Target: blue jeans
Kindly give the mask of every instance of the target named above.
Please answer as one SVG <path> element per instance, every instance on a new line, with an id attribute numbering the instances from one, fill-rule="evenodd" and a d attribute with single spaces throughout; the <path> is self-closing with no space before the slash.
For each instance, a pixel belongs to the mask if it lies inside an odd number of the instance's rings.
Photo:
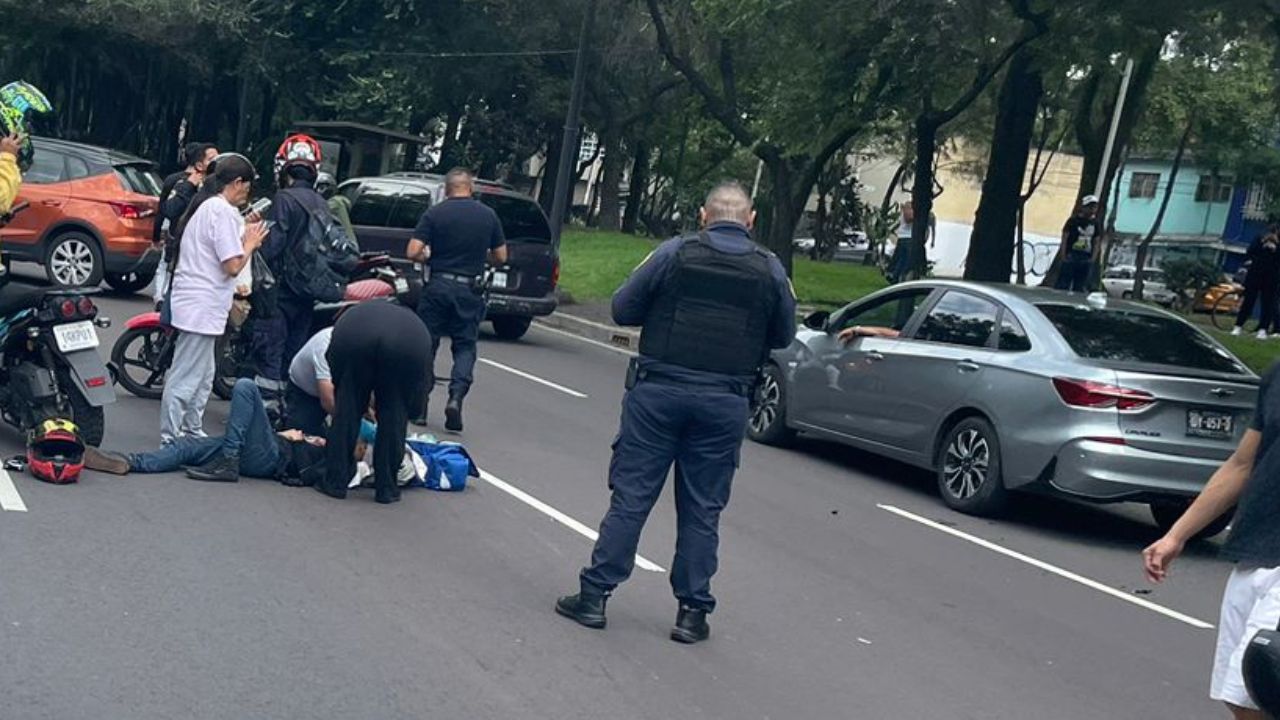
<path id="1" fill-rule="evenodd" d="M 669 581 L 680 604 L 710 612 L 716 605 L 709 584 L 717 569 L 719 515 L 727 504 L 748 420 L 748 398 L 725 390 L 643 381 L 624 396 L 620 431 L 614 446 L 609 472 L 611 505 L 601 525 L 590 566 L 582 571 L 580 580 L 584 590 L 608 594 L 631 575 L 641 531 L 663 488 L 673 464 L 677 518 L 676 552 Z"/>
<path id="2" fill-rule="evenodd" d="M 181 437 L 155 451 L 129 455 L 130 471 L 142 473 L 158 473 L 175 471 L 183 467 L 204 465 L 220 453 L 230 456 L 238 456 L 240 472 L 244 476 L 270 479 L 275 478 L 280 460 L 280 448 L 264 407 L 261 394 L 252 380 L 241 379 L 235 384 L 225 434 L 221 437 Z"/>

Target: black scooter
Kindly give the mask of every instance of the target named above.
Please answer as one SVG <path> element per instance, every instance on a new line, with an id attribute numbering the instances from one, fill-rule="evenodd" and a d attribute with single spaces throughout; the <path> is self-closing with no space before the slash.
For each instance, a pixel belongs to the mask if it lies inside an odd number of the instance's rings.
<path id="1" fill-rule="evenodd" d="M 78 424 L 83 442 L 96 446 L 101 443 L 105 429 L 104 406 L 116 401 L 112 378 L 97 349 L 99 345 L 97 329 L 111 326 L 109 319 L 99 317 L 97 308 L 90 297 L 97 290 L 79 289 L 40 290 L 15 288 L 0 279 L 0 418 L 26 433 L 47 419 L 66 418 Z M 25 207 L 23 203 L 6 216 L 0 217 L 0 228 Z"/>

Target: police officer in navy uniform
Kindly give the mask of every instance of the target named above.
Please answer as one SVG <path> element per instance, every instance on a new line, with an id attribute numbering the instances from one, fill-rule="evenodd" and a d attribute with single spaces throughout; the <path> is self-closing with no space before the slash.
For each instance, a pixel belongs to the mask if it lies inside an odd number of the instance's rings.
<path id="1" fill-rule="evenodd" d="M 474 178 L 471 171 L 455 167 L 445 177 L 446 200 L 423 213 L 407 249 L 408 259 L 426 264 L 426 282 L 417 311 L 430 332 L 432 340 L 427 400 L 434 385 L 434 360 L 442 337 L 450 337 L 453 360 L 448 402 L 445 409 L 446 429 L 453 432 L 462 432 L 462 403 L 472 384 L 479 327 L 485 312 L 482 282 L 486 259 L 495 266 L 507 263 L 507 249 L 500 220 L 492 209 L 473 198 Z M 424 403 L 415 424 L 426 426 L 428 401 Z"/>
<path id="2" fill-rule="evenodd" d="M 606 599 L 632 572 L 641 531 L 674 463 L 678 527 L 675 556 L 670 579 L 680 609 L 670 637 L 677 642 L 696 643 L 710 636 L 706 617 L 716 606 L 709 585 L 717 567 L 718 518 L 728 501 L 749 414 L 749 402 L 758 372 L 772 349 L 787 347 L 795 334 L 795 301 L 784 269 L 776 257 L 752 242 L 750 232 L 755 216 L 749 195 L 738 183 L 722 183 L 711 191 L 701 211 L 702 233 L 667 241 L 642 263 L 612 299 L 613 320 L 623 326 L 642 326 L 639 356 L 632 364 L 608 477 L 612 498 L 588 567 L 580 573 L 580 593 L 558 599 L 556 612 L 590 628 L 604 628 Z"/>

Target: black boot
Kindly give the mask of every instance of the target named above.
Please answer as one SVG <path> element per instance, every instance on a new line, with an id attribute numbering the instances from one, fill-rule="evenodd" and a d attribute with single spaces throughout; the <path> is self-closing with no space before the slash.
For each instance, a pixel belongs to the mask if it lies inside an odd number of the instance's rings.
<path id="1" fill-rule="evenodd" d="M 670 634 L 671 639 L 682 644 L 694 644 L 708 639 L 710 632 L 706 611 L 690 608 L 682 605 L 679 610 L 676 622 Z"/>
<path id="2" fill-rule="evenodd" d="M 239 456 L 233 456 L 223 453 L 219 453 L 210 461 L 201 466 L 187 469 L 187 475 L 192 479 L 209 482 L 218 482 L 233 483 L 239 481 Z"/>
<path id="3" fill-rule="evenodd" d="M 606 627 L 607 621 L 605 613 L 606 596 L 597 594 L 579 593 L 579 594 L 562 597 L 557 601 L 555 609 L 559 615 L 573 620 L 583 626 L 594 629 L 602 629 Z"/>
<path id="4" fill-rule="evenodd" d="M 429 396 L 421 408 L 421 413 L 412 419 L 411 423 L 416 426 L 425 427 L 429 426 Z"/>
<path id="5" fill-rule="evenodd" d="M 446 418 L 445 427 L 447 431 L 458 433 L 463 432 L 462 403 L 462 396 L 451 396 L 449 399 L 445 409 L 445 414 Z"/>

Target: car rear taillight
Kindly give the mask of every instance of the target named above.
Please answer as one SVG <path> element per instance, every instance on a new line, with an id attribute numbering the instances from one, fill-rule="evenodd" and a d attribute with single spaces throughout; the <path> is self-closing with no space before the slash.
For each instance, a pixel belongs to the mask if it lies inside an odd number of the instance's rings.
<path id="1" fill-rule="evenodd" d="M 65 299 L 60 304 L 59 309 L 61 316 L 65 319 L 71 319 L 75 317 L 77 313 L 77 305 L 72 299 Z"/>
<path id="2" fill-rule="evenodd" d="M 90 299 L 86 297 L 81 297 L 77 304 L 77 308 L 80 314 L 87 317 L 92 315 L 96 312 L 96 307 Z"/>
<path id="3" fill-rule="evenodd" d="M 558 284 L 560 279 L 561 267 L 559 258 L 555 258 L 553 265 L 553 271 L 551 281 L 551 286 L 553 290 L 558 287 Z"/>
<path id="4" fill-rule="evenodd" d="M 1067 405 L 1093 409 L 1115 409 L 1121 411 L 1133 411 L 1145 408 L 1155 403 L 1155 397 L 1149 393 L 1145 392 L 1092 381 L 1064 378 L 1054 378 L 1053 385 L 1061 398 Z"/>
<path id="5" fill-rule="evenodd" d="M 154 209 L 144 205 L 126 202 L 112 201 L 108 201 L 107 203 L 117 215 L 123 219 L 133 220 L 146 218 L 154 214 Z"/>

